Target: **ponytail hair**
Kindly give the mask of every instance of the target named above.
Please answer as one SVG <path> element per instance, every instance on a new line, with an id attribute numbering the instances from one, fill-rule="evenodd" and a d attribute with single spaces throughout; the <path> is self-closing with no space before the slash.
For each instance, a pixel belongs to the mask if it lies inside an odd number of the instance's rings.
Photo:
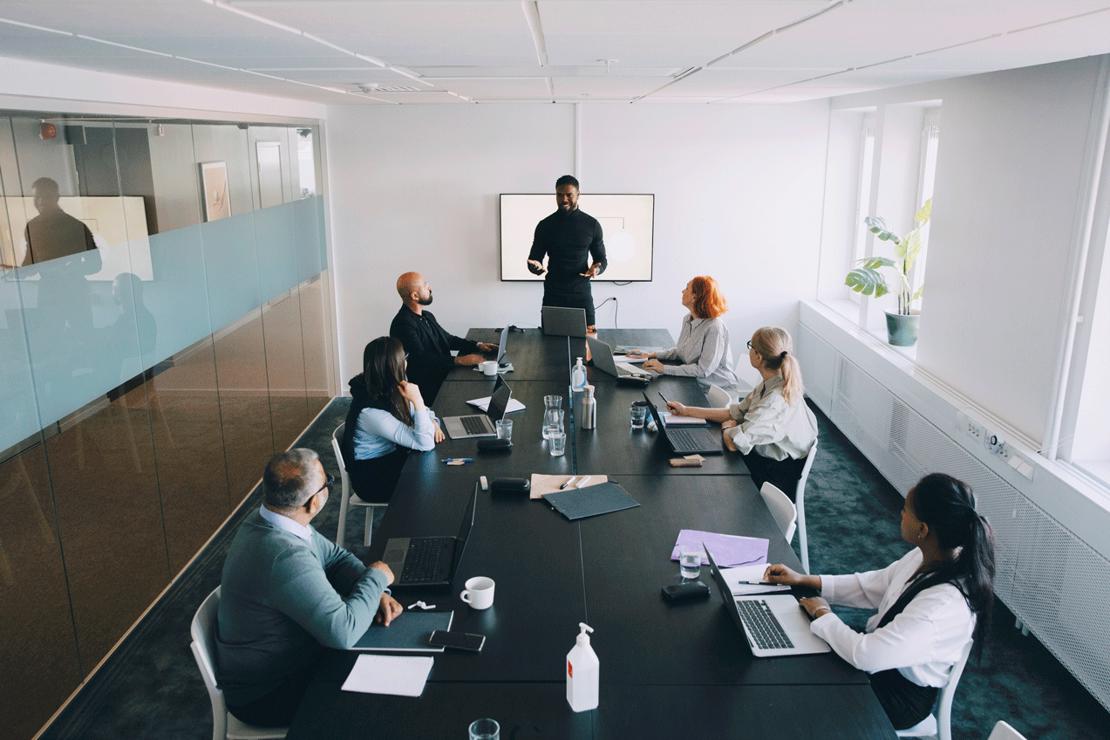
<path id="1" fill-rule="evenodd" d="M 989 632 L 994 595 L 993 584 L 995 569 L 993 533 L 987 520 L 975 510 L 975 499 L 969 485 L 953 477 L 939 472 L 924 476 L 914 489 L 915 493 L 913 504 L 914 514 L 937 535 L 939 545 L 945 549 L 957 549 L 957 557 L 926 576 L 933 583 L 949 582 L 958 588 L 977 617 L 974 635 L 976 653 L 981 654 L 986 636 Z"/>
<path id="2" fill-rule="evenodd" d="M 780 371 L 783 378 L 782 395 L 790 406 L 803 399 L 804 387 L 800 366 L 794 354 L 792 338 L 786 330 L 778 327 L 762 327 L 753 334 L 751 342 L 752 349 L 762 357 L 764 364 L 769 370 Z"/>

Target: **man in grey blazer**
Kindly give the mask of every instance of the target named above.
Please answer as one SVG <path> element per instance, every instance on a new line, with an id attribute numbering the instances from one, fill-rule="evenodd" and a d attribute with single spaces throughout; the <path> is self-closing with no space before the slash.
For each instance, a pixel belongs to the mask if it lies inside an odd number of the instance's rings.
<path id="1" fill-rule="evenodd" d="M 327 476 L 315 451 L 298 448 L 273 456 L 263 476 L 264 504 L 257 513 L 250 515 L 237 532 L 224 565 L 218 614 L 217 677 L 230 711 L 242 721 L 260 726 L 288 725 L 307 686 L 313 668 L 324 648 L 348 649 L 365 633 L 375 618 L 386 626 L 402 613 L 402 607 L 386 591 L 395 576 L 383 561 L 366 567 L 354 555 L 320 535 L 309 523 L 326 505 L 332 478 Z"/>

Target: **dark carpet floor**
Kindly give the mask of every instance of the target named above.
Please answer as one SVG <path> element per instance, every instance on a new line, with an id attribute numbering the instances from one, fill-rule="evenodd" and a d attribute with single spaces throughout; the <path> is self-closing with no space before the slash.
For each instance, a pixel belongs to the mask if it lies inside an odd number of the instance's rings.
<path id="1" fill-rule="evenodd" d="M 210 703 L 189 648 L 189 624 L 197 606 L 218 583 L 224 557 L 238 523 L 259 504 L 260 493 L 257 489 L 229 523 L 45 734 L 44 738 L 193 738 L 200 740 L 211 737 Z M 985 739 L 997 719 L 1005 719 L 1030 738 L 1110 738 L 1110 716 L 1033 637 L 1021 637 L 1008 610 L 998 603 L 991 641 L 980 663 L 970 662 L 959 686 L 953 716 L 953 736 L 960 740 Z M 834 573 L 881 568 L 909 549 L 899 538 L 900 496 L 818 410 L 822 445 L 807 487 L 806 499 L 812 572 Z M 329 471 L 338 473 L 330 444 L 330 432 L 344 417 L 348 400 L 335 399 L 297 444 L 319 450 Z M 329 538 L 335 534 L 339 506 L 329 505 L 313 524 Z M 348 516 L 346 542 L 361 543 L 362 510 Z M 867 615 L 862 611 L 837 609 L 848 622 L 861 628 Z"/>

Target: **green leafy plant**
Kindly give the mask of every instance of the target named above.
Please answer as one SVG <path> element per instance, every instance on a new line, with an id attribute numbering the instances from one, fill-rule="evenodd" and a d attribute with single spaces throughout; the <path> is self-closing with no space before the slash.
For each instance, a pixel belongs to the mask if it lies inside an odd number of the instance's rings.
<path id="1" fill-rule="evenodd" d="M 893 243 L 896 258 L 873 256 L 858 260 L 859 265 L 846 275 L 845 284 L 852 290 L 865 296 L 880 297 L 892 292 L 881 269 L 890 267 L 898 277 L 897 294 L 897 314 L 909 315 L 913 304 L 921 298 L 924 288 L 923 284 L 914 289 L 910 281 L 912 269 L 922 247 L 922 230 L 931 217 L 932 199 L 928 199 L 916 213 L 912 230 L 902 237 L 891 231 L 882 217 L 868 216 L 864 220 L 869 231 L 882 241 Z"/>

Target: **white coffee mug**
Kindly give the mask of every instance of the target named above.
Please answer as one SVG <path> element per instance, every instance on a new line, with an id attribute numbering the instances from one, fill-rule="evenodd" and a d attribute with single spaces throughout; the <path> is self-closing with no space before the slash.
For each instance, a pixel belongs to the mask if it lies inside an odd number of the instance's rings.
<path id="1" fill-rule="evenodd" d="M 476 610 L 483 610 L 492 606 L 494 601 L 495 583 L 493 579 L 486 577 L 474 577 L 467 580 L 464 585 L 465 589 L 460 594 L 460 599 Z"/>
<path id="2" fill-rule="evenodd" d="M 497 361 L 483 361 L 478 366 L 480 371 L 487 376 L 493 376 L 497 375 L 498 365 Z"/>

